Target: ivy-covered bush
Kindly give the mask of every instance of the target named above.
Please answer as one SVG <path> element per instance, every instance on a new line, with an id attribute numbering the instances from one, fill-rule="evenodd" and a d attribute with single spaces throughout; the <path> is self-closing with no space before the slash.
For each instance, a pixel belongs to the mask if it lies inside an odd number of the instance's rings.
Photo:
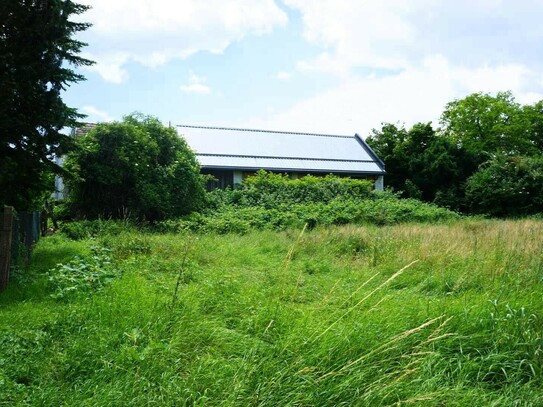
<path id="1" fill-rule="evenodd" d="M 120 275 L 120 271 L 113 267 L 109 249 L 102 247 L 91 247 L 91 255 L 87 256 L 76 256 L 66 263 L 60 264 L 48 273 L 48 278 L 53 290 L 51 297 L 58 299 L 67 299 L 79 295 L 86 294 L 102 290 L 107 285 Z"/>

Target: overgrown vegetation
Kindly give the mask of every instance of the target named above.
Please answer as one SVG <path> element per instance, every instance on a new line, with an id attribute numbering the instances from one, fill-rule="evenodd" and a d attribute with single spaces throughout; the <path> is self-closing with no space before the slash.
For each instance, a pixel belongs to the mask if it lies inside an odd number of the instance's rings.
<path id="1" fill-rule="evenodd" d="M 393 124 L 384 124 L 380 130 L 374 130 L 366 141 L 387 164 L 386 184 L 405 197 L 415 198 L 467 213 L 483 213 L 493 216 L 521 216 L 541 212 L 539 186 L 539 180 L 543 175 L 540 159 L 543 150 L 543 101 L 530 105 L 519 105 L 510 92 L 500 92 L 495 95 L 476 93 L 448 103 L 441 117 L 441 128 L 435 130 L 430 123 L 417 123 L 409 130 Z"/>
<path id="2" fill-rule="evenodd" d="M 439 225 L 347 226 L 281 231 L 250 231 L 242 236 L 207 234 L 162 234 L 102 227 L 103 233 L 75 241 L 59 235 L 40 240 L 24 280 L 15 281 L 0 298 L 0 403 L 8 405 L 323 405 L 539 405 L 543 403 L 542 359 L 543 225 L 540 221 L 461 221 Z M 97 291 L 92 284 L 70 285 L 69 270 L 86 279 L 97 269 L 116 271 Z M 53 299 L 60 287 L 69 288 L 69 295 Z"/>
<path id="3" fill-rule="evenodd" d="M 99 218 L 131 218 L 152 221 L 184 215 L 202 207 L 204 198 L 203 180 L 199 174 L 200 168 L 194 154 L 183 139 L 178 136 L 175 129 L 164 126 L 156 118 L 137 114 L 125 116 L 122 122 L 105 123 L 100 124 L 87 135 L 76 140 L 77 148 L 68 155 L 65 168 L 73 175 L 66 180 L 69 188 L 69 203 L 75 217 L 94 219 Z"/>
<path id="4" fill-rule="evenodd" d="M 310 229 L 320 225 L 368 224 L 387 225 L 405 222 L 438 222 L 458 219 L 459 215 L 448 210 L 413 199 L 400 200 L 396 195 L 390 193 L 375 191 L 372 182 L 329 175 L 325 177 L 307 176 L 301 179 L 290 180 L 287 175 L 270 173 L 260 171 L 255 176 L 247 178 L 237 190 L 216 190 L 209 195 L 209 209 L 201 213 L 197 213 L 175 220 L 167 220 L 157 224 L 156 228 L 163 232 L 177 232 L 185 230 L 204 232 L 231 233 L 246 233 L 252 229 L 283 230 L 289 228 L 302 228 L 306 223 Z"/>
<path id="5" fill-rule="evenodd" d="M 498 156 L 486 164 L 476 173 L 468 179 L 466 190 L 467 200 L 474 212 L 485 213 L 494 216 L 507 217 L 529 215 L 543 213 L 543 160 L 542 156 L 534 157 L 512 156 L 514 157 Z"/>

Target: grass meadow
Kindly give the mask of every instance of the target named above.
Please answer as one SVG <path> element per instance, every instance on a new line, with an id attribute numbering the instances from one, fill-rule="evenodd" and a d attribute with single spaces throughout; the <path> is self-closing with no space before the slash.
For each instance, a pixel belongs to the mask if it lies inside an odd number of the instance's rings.
<path id="1" fill-rule="evenodd" d="M 129 230 L 73 241 L 60 234 L 42 239 L 36 246 L 30 266 L 13 274 L 11 286 L 0 297 L 0 405 L 73 406 L 389 406 L 543 406 L 543 221 L 531 220 L 509 221 L 463 220 L 440 224 L 407 224 L 391 226 L 332 226 L 327 228 L 249 231 L 243 234 L 154 233 Z"/>

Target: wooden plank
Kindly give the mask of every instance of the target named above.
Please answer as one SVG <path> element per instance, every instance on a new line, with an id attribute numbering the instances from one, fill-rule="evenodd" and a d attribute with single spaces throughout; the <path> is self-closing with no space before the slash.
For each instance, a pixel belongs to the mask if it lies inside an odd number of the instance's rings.
<path id="1" fill-rule="evenodd" d="M 0 292 L 4 290 L 7 286 L 9 281 L 10 267 L 11 248 L 12 230 L 14 211 L 12 207 L 4 207 L 1 219 L 0 236 Z"/>

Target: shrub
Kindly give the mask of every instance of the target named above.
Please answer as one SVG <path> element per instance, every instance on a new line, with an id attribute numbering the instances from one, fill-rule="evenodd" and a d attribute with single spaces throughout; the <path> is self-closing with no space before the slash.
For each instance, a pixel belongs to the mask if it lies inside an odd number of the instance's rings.
<path id="1" fill-rule="evenodd" d="M 176 232 L 185 231 L 244 234 L 251 229 L 266 230 L 283 230 L 289 228 L 302 228 L 306 223 L 309 227 L 351 224 L 366 224 L 389 225 L 405 222 L 433 222 L 459 219 L 460 215 L 446 209 L 412 199 L 404 200 L 388 197 L 383 197 L 372 200 L 359 200 L 338 198 L 327 203 L 310 203 L 293 205 L 281 203 L 277 204 L 276 208 L 270 209 L 263 207 L 247 207 L 239 208 L 232 206 L 225 206 L 220 210 L 206 214 L 191 215 L 176 221 L 171 220 L 158 223 L 155 229 L 163 232 Z"/>
<path id="2" fill-rule="evenodd" d="M 70 193 L 70 199 L 74 212 L 80 217 L 95 219 L 101 217 L 110 218 L 123 218 L 130 217 L 152 221 L 186 214 L 203 206 L 204 198 L 203 180 L 199 174 L 200 168 L 194 154 L 183 139 L 179 137 L 174 129 L 163 126 L 156 118 L 140 115 L 128 115 L 120 122 L 100 124 L 87 135 L 77 140 L 78 149 L 69 155 L 66 162 L 66 169 L 77 175 L 67 180 Z"/>
<path id="3" fill-rule="evenodd" d="M 214 202 L 233 205 L 240 207 L 248 207 L 261 206 L 269 209 L 276 208 L 278 204 L 292 204 L 327 203 L 339 197 L 347 199 L 366 199 L 372 196 L 373 185 L 371 181 L 339 177 L 331 175 L 320 177 L 309 175 L 300 179 L 292 180 L 285 174 L 278 174 L 259 170 L 255 176 L 249 177 L 242 183 L 240 189 L 216 192 L 214 196 Z"/>
<path id="4" fill-rule="evenodd" d="M 468 179 L 466 191 L 467 199 L 474 213 L 483 213 L 495 216 L 511 216 L 530 215 L 543 212 L 543 159 L 538 157 L 527 157 L 517 156 L 509 157 L 499 156 L 487 163 L 483 168 Z"/>
<path id="5" fill-rule="evenodd" d="M 78 240 L 91 239 L 99 237 L 112 235 L 114 236 L 119 234 L 124 231 L 134 230 L 135 226 L 131 223 L 127 221 L 113 220 L 103 220 L 99 219 L 95 220 L 85 220 L 61 223 L 60 232 L 72 240 Z"/>

